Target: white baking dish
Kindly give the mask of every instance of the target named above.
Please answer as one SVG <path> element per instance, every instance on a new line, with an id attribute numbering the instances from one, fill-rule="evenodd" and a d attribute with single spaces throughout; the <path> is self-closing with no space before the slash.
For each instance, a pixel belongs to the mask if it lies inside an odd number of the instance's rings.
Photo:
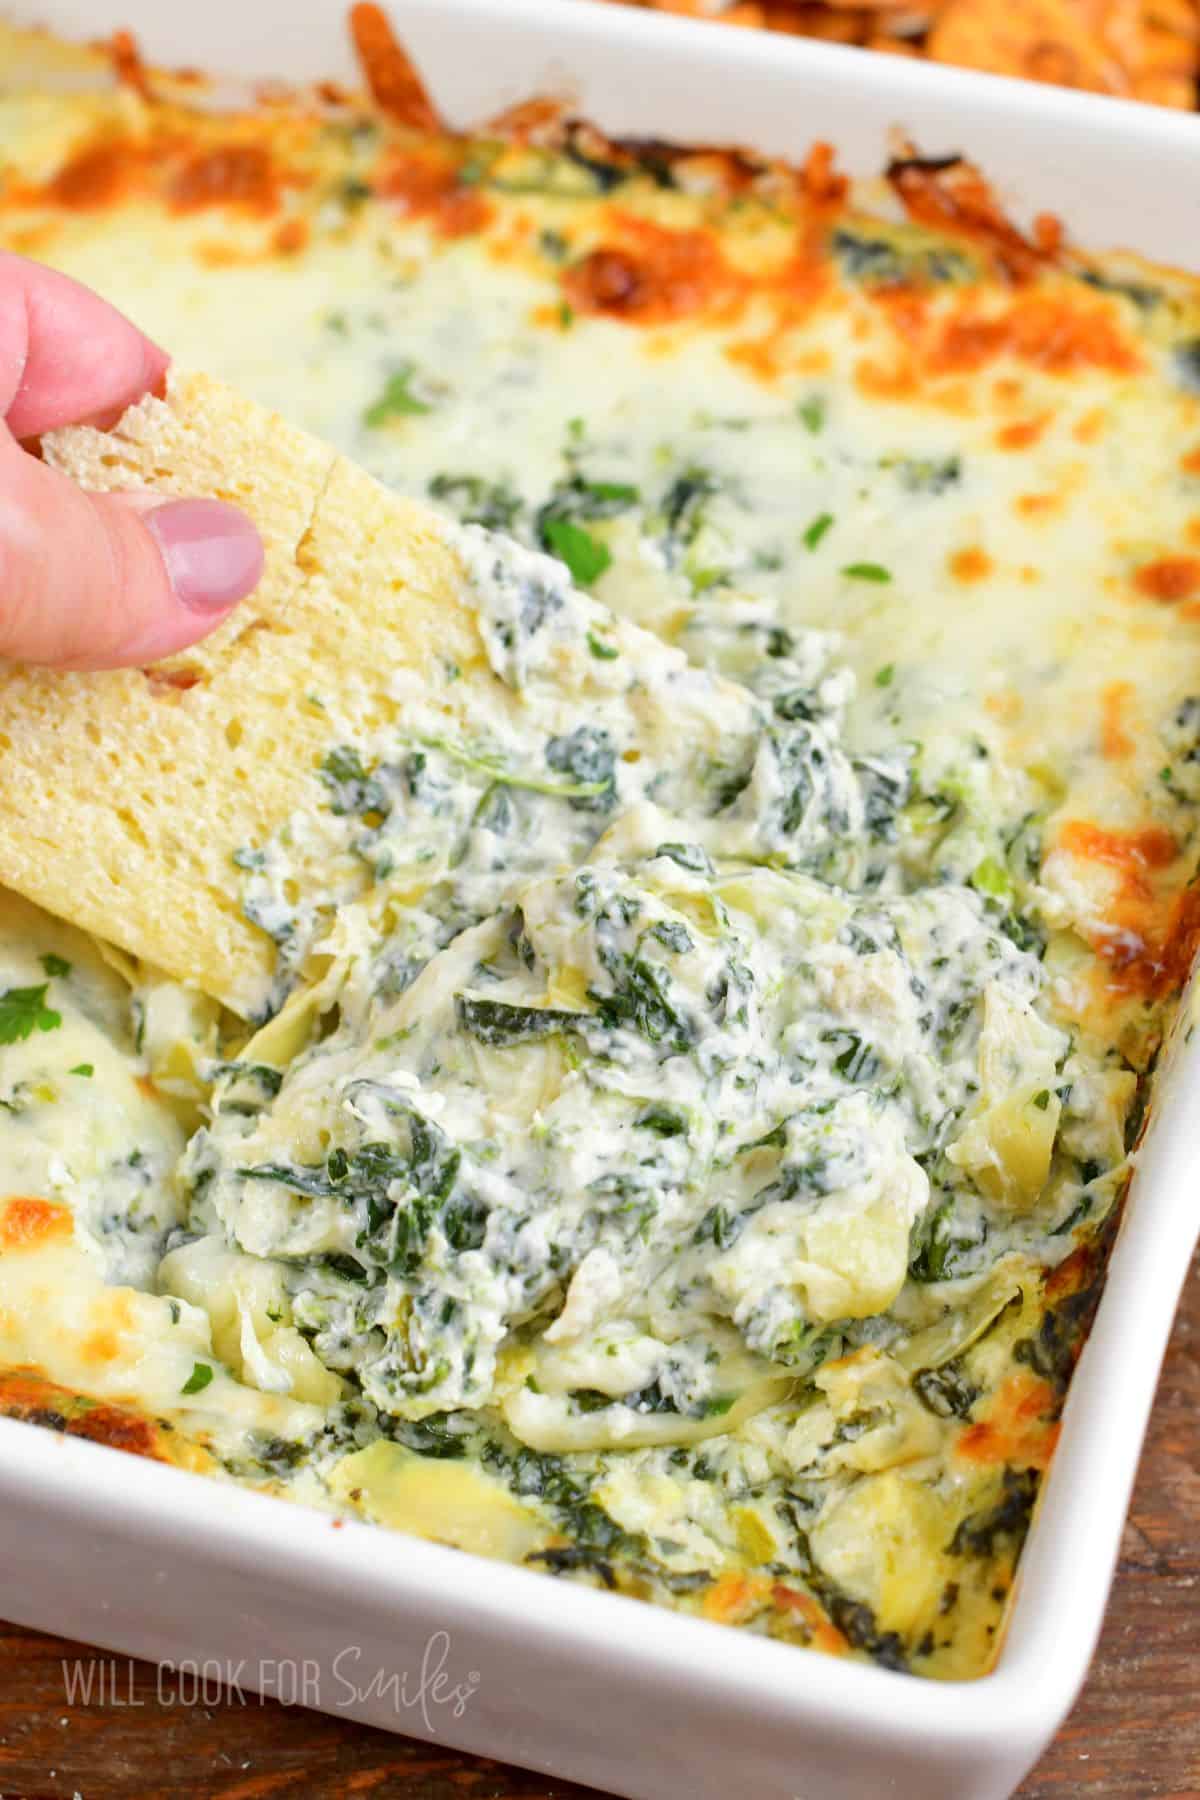
<path id="1" fill-rule="evenodd" d="M 1162 1079 L 1097 1320 L 1070 1393 L 1061 1443 L 1023 1560 L 1011 1630 L 993 1675 L 951 1688 L 824 1657 L 356 1524 L 348 1524 L 11 1421 L 0 1420 L 1 1610 L 12 1620 L 205 1672 L 418 1736 L 435 1738 L 647 1800 L 723 1800 L 731 1794 L 810 1800 L 998 1800 L 1012 1790 L 1057 1728 L 1081 1683 L 1097 1633 L 1162 1353 L 1200 1219 L 1200 1038 Z M 879 168 L 889 126 L 904 125 L 929 153 L 961 148 L 980 161 L 1017 212 L 1060 211 L 1075 237 L 1095 248 L 1121 245 L 1176 264 L 1200 258 L 1199 126 L 1190 118 L 795 40 L 703 28 L 575 0 L 393 0 L 392 13 L 445 111 L 466 122 L 539 89 L 571 90 L 583 111 L 606 129 L 801 153 L 814 136 L 830 137 L 857 174 Z M 152 59 L 251 75 L 350 75 L 341 0 L 215 0 L 187 10 L 157 0 L 30 0 L 7 10 L 78 37 L 131 25 Z"/>

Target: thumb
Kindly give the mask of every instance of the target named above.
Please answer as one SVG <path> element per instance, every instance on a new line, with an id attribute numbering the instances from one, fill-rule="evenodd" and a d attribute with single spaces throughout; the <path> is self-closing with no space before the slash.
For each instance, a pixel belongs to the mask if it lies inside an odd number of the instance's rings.
<path id="1" fill-rule="evenodd" d="M 0 445 L 0 658 L 67 669 L 96 669 L 145 664 L 178 652 L 209 633 L 226 612 L 257 584 L 263 569 L 263 546 L 251 521 L 236 508 L 208 499 L 165 500 L 149 494 L 92 494 L 78 488 L 65 476 L 27 454 L 11 441 Z"/>

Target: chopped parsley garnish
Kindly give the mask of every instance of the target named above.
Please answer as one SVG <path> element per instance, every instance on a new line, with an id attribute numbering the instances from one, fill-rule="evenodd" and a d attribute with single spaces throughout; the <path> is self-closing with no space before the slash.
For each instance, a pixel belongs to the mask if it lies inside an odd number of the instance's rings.
<path id="1" fill-rule="evenodd" d="M 555 485 L 546 501 L 537 511 L 535 522 L 538 539 L 542 547 L 565 562 L 577 586 L 585 586 L 598 577 L 610 564 L 611 556 L 607 546 L 586 529 L 586 522 L 614 517 L 635 505 L 640 499 L 640 489 L 628 483 L 588 479 L 575 467 L 573 473 Z M 566 457 L 573 463 L 576 455 L 569 449 Z"/>
<path id="2" fill-rule="evenodd" d="M 895 663 L 890 663 L 880 668 L 876 673 L 874 679 L 875 686 L 884 689 L 891 686 L 895 673 Z"/>
<path id="3" fill-rule="evenodd" d="M 541 533 L 544 546 L 567 566 L 573 581 L 579 586 L 587 586 L 598 578 L 609 566 L 612 559 L 608 547 L 584 528 L 565 518 L 548 518 L 542 524 Z"/>
<path id="4" fill-rule="evenodd" d="M 411 415 L 427 414 L 432 410 L 431 406 L 412 392 L 411 383 L 416 372 L 414 364 L 406 361 L 388 379 L 380 395 L 363 413 L 363 423 L 369 428 L 378 428 L 393 418 Z"/>
<path id="5" fill-rule="evenodd" d="M 618 659 L 620 653 L 617 648 L 603 641 L 596 633 L 589 631 L 587 635 L 587 642 L 591 653 L 595 658 L 606 661 Z"/>
<path id="6" fill-rule="evenodd" d="M 803 534 L 803 542 L 809 550 L 815 550 L 834 524 L 834 516 L 827 512 L 823 512 L 814 518 Z"/>
<path id="7" fill-rule="evenodd" d="M 94 1064 L 85 1062 L 76 1065 L 69 1070 L 69 1074 L 90 1079 L 94 1074 Z"/>
<path id="8" fill-rule="evenodd" d="M 970 878 L 972 886 L 979 892 L 998 901 L 1008 901 L 1013 895 L 1012 880 L 1006 868 L 995 857 L 984 857 L 975 868 Z"/>
<path id="9" fill-rule="evenodd" d="M 571 484 L 585 498 L 593 509 L 594 516 L 605 516 L 612 511 L 623 510 L 637 503 L 641 497 L 639 487 L 629 483 L 588 480 L 577 476 Z"/>
<path id="10" fill-rule="evenodd" d="M 841 574 L 846 578 L 873 582 L 882 584 L 890 582 L 892 578 L 890 571 L 882 565 L 869 562 L 857 562 L 842 566 Z"/>
<path id="11" fill-rule="evenodd" d="M 807 398 L 797 405 L 797 415 L 809 432 L 815 435 L 822 430 L 826 417 L 826 402 L 819 396 L 814 395 Z"/>
<path id="12" fill-rule="evenodd" d="M 69 961 L 54 953 L 47 953 L 40 958 L 42 966 L 48 977 L 66 977 L 71 973 L 72 965 Z"/>
<path id="13" fill-rule="evenodd" d="M 46 1032 L 59 1027 L 62 1022 L 61 1014 L 45 1004 L 48 982 L 40 985 L 15 988 L 0 993 L 0 1046 L 27 1040 L 35 1030 Z"/>
<path id="14" fill-rule="evenodd" d="M 1050 1100 L 1050 1093 L 1048 1089 L 1044 1089 L 1035 1094 L 1033 1101 L 1034 1106 L 1043 1111 L 1047 1111 Z"/>
<path id="15" fill-rule="evenodd" d="M 213 1381 L 214 1371 L 210 1365 L 200 1362 L 196 1362 L 190 1375 L 181 1390 L 181 1394 L 190 1395 L 202 1392 Z"/>

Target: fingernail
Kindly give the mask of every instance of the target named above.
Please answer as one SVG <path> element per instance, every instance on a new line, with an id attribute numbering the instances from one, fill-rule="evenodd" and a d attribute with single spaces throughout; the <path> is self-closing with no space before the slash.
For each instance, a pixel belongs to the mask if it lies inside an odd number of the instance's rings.
<path id="1" fill-rule="evenodd" d="M 158 542 L 174 591 L 182 604 L 197 612 L 214 613 L 226 610 L 256 587 L 263 571 L 264 555 L 261 539 L 248 517 L 236 508 L 216 500 L 186 499 L 159 505 L 145 515 L 145 523 Z"/>

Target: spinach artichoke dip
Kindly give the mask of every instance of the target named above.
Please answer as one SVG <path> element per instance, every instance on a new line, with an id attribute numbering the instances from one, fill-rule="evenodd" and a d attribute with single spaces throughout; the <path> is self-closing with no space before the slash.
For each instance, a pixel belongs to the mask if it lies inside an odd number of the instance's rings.
<path id="1" fill-rule="evenodd" d="M 354 11 L 374 100 L 329 91 L 240 102 L 116 59 L 15 36 L 0 75 L 0 242 L 86 280 L 168 347 L 340 449 L 390 488 L 435 504 L 483 647 L 480 673 L 445 652 L 390 676 L 395 716 L 372 719 L 316 665 L 296 682 L 319 744 L 288 819 L 228 857 L 221 892 L 273 956 L 250 1001 L 175 981 L 14 893 L 0 907 L 0 1394 L 4 1411 L 476 1552 L 892 1669 L 959 1679 L 989 1668 L 1070 1376 L 1097 1300 L 1155 1064 L 1200 928 L 1200 290 L 1192 277 L 1070 248 L 1052 219 L 1018 231 L 968 164 L 899 153 L 883 183 L 853 188 L 819 146 L 800 169 L 736 154 L 617 144 L 539 103 L 466 137 L 444 130 L 371 7 Z M 181 720 L 204 696 L 202 675 L 145 676 Z M 473 682 L 453 729 L 440 697 Z"/>

